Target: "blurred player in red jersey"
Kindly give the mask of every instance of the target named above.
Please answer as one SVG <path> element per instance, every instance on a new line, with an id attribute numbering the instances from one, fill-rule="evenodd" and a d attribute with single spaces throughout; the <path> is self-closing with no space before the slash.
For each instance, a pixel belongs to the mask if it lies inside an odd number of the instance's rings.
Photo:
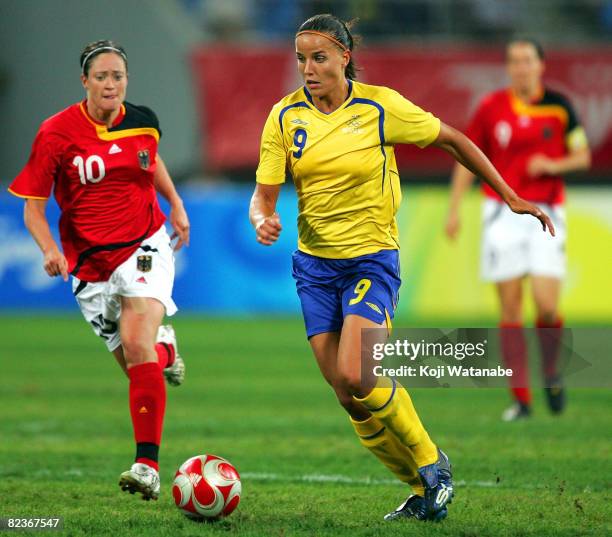
<path id="1" fill-rule="evenodd" d="M 557 363 L 560 339 L 563 323 L 558 311 L 561 283 L 565 273 L 565 244 L 566 236 L 563 173 L 589 169 L 591 158 L 586 135 L 571 105 L 566 97 L 543 86 L 544 56 L 542 46 L 536 40 L 519 38 L 510 42 L 506 50 L 506 64 L 511 86 L 497 91 L 483 98 L 466 133 L 483 151 L 518 195 L 538 205 L 550 215 L 555 225 L 556 237 L 538 233 L 532 222 L 508 211 L 495 192 L 483 183 L 483 191 L 486 197 L 483 209 L 483 239 L 481 255 L 481 272 L 484 279 L 495 283 L 501 306 L 500 334 L 503 359 L 515 372 L 511 385 L 515 403 L 502 414 L 502 419 L 509 422 L 531 414 L 531 394 L 528 380 L 527 347 L 523 330 L 522 301 L 524 280 L 528 276 L 537 313 L 536 327 L 542 356 L 542 368 L 548 402 L 552 413 L 561 413 L 565 404 L 565 394 Z M 460 228 L 459 207 L 463 195 L 476 176 L 460 165 L 456 165 L 452 175 L 452 188 L 446 232 L 451 239 L 455 238 Z"/>
<path id="2" fill-rule="evenodd" d="M 174 315 L 176 308 L 171 296 L 174 277 L 174 258 L 171 242 L 164 225 L 165 217 L 158 204 L 156 190 L 171 204 L 170 221 L 177 239 L 175 250 L 189 242 L 189 220 L 162 159 L 156 152 L 161 132 L 156 115 L 150 109 L 124 102 L 128 80 L 127 58 L 124 48 L 105 39 L 87 45 L 80 56 L 81 79 L 87 98 L 70 106 L 42 123 L 36 136 L 28 163 L 9 187 L 10 192 L 25 199 L 24 221 L 44 255 L 44 268 L 50 276 L 72 277 L 73 293 L 85 318 L 105 343 L 129 378 L 129 400 L 136 444 L 135 464 L 119 478 L 122 489 L 141 493 L 144 499 L 157 499 L 159 492 L 158 457 L 166 399 L 164 376 L 170 384 L 179 385 L 184 379 L 184 365 L 176 350 L 176 340 L 171 326 L 161 326 L 164 315 Z M 62 249 L 54 242 L 45 214 L 45 208 L 52 189 L 61 211 L 59 226 Z"/>

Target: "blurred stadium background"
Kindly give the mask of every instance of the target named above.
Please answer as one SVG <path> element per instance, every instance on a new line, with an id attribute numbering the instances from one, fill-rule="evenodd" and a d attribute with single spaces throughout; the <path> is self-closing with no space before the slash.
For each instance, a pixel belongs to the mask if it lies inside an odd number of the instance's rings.
<path id="1" fill-rule="evenodd" d="M 184 197 L 192 220 L 193 245 L 179 254 L 176 300 L 183 311 L 226 316 L 257 314 L 299 315 L 299 307 L 290 275 L 290 253 L 295 246 L 295 200 L 291 183 L 286 185 L 280 207 L 285 230 L 281 243 L 269 250 L 256 245 L 247 218 L 247 206 L 254 179 L 261 127 L 273 102 L 300 85 L 295 68 L 292 37 L 298 24 L 311 13 L 331 11 L 347 19 L 358 17 L 363 43 L 356 55 L 362 81 L 391 86 L 453 126 L 463 129 L 481 95 L 504 84 L 503 43 L 507 37 L 521 32 L 541 38 L 547 52 L 547 84 L 569 94 L 585 125 L 595 156 L 590 174 L 569 178 L 569 274 L 563 297 L 563 309 L 569 323 L 602 323 L 612 318 L 612 293 L 608 275 L 612 262 L 612 51 L 612 0 L 339 0 L 332 2 L 313 0 L 173 0 L 85 2 L 78 1 L 4 0 L 0 4 L 0 103 L 4 118 L 0 158 L 0 229 L 5 239 L 0 245 L 0 307 L 5 310 L 74 309 L 68 286 L 46 277 L 40 266 L 40 254 L 21 223 L 21 202 L 6 193 L 6 187 L 26 161 L 39 122 L 83 96 L 78 77 L 78 56 L 84 44 L 99 38 L 113 38 L 128 50 L 130 75 L 128 100 L 154 108 L 164 129 L 160 149 Z M 453 324 L 495 321 L 495 299 L 491 287 L 478 281 L 479 197 L 475 189 L 464 208 L 464 226 L 460 241 L 450 245 L 442 234 L 451 161 L 435 149 L 398 148 L 405 200 L 399 212 L 404 282 L 399 313 L 401 319 L 413 323 L 444 319 Z"/>
<path id="2" fill-rule="evenodd" d="M 356 54 L 362 81 L 394 87 L 453 126 L 463 128 L 481 95 L 504 84 L 503 41 L 518 32 L 538 36 L 547 50 L 547 83 L 571 96 L 585 125 L 595 155 L 591 173 L 569 178 L 569 275 L 562 300 L 568 323 L 601 323 L 612 318 L 612 295 L 607 274 L 612 266 L 612 102 L 612 0 L 377 0 L 338 0 L 333 2 L 300 0 L 173 0 L 85 2 L 78 1 L 4 0 L 0 4 L 0 104 L 4 117 L 0 159 L 0 229 L 5 239 L 0 245 L 0 307 L 5 310 L 73 309 L 74 305 L 67 286 L 46 277 L 40 266 L 40 254 L 21 223 L 21 202 L 6 193 L 6 187 L 26 161 L 39 122 L 83 96 L 78 77 L 78 57 L 83 45 L 97 38 L 113 38 L 128 50 L 130 75 L 128 100 L 154 108 L 164 129 L 160 149 L 183 195 L 193 223 L 193 245 L 179 254 L 176 300 L 183 311 L 226 316 L 257 314 L 299 315 L 299 307 L 290 275 L 290 253 L 295 245 L 295 196 L 287 183 L 280 207 L 285 230 L 281 243 L 269 250 L 256 245 L 247 218 L 247 204 L 253 184 L 261 127 L 272 104 L 299 85 L 294 63 L 292 35 L 301 20 L 313 13 L 330 11 L 347 19 L 358 17 L 363 44 Z M 457 244 L 449 244 L 442 234 L 451 161 L 435 149 L 400 148 L 398 152 L 405 198 L 399 214 L 404 282 L 398 316 L 409 323 L 448 320 L 452 325 L 495 321 L 495 299 L 491 287 L 478 281 L 479 197 L 475 190 L 464 207 L 464 229 Z"/>
<path id="3" fill-rule="evenodd" d="M 455 127 L 464 128 L 480 96 L 504 84 L 503 43 L 514 33 L 535 35 L 547 50 L 547 83 L 570 96 L 586 127 L 595 157 L 591 173 L 568 178 L 569 270 L 561 307 L 570 327 L 612 324 L 612 0 L 105 0 L 0 0 L 0 108 L 3 118 L 0 148 L 0 289 L 0 516 L 64 515 L 70 535 L 193 535 L 193 526 L 176 512 L 168 489 L 175 468 L 189 456 L 205 451 L 227 456 L 244 477 L 244 502 L 227 525 L 198 529 L 198 534 L 234 531 L 242 535 L 405 535 L 405 526 L 383 526 L 379 516 L 401 501 L 402 489 L 392 485 L 387 472 L 359 446 L 331 391 L 319 376 L 305 339 L 290 269 L 290 255 L 296 244 L 296 200 L 291 183 L 285 184 L 279 210 L 286 230 L 274 248 L 259 247 L 248 222 L 248 202 L 253 188 L 260 132 L 271 105 L 298 86 L 292 36 L 301 20 L 317 12 L 332 12 L 347 19 L 358 17 L 363 43 L 355 55 L 364 81 L 393 87 Z M 68 285 L 46 276 L 41 267 L 42 256 L 22 224 L 22 202 L 5 191 L 26 160 L 40 121 L 83 97 L 77 60 L 84 44 L 100 38 L 112 38 L 127 47 L 130 75 L 128 100 L 154 108 L 164 131 L 159 148 L 186 203 L 192 223 L 192 245 L 178 254 L 175 300 L 182 311 L 173 319 L 189 369 L 186 385 L 170 394 L 161 458 L 163 495 L 156 509 L 120 496 L 114 482 L 133 449 L 124 380 L 79 313 Z M 506 390 L 426 390 L 412 391 L 418 408 L 433 437 L 449 452 L 455 464 L 458 494 L 447 524 L 419 528 L 420 535 L 610 535 L 610 390 L 572 390 L 567 414 L 560 419 L 547 415 L 540 391 L 535 419 L 509 426 L 498 419 L 507 398 Z M 398 151 L 404 197 L 398 217 L 401 229 L 403 282 L 397 326 L 495 326 L 497 315 L 493 288 L 478 281 L 480 195 L 476 188 L 464 202 L 461 240 L 450 245 L 443 235 L 451 162 L 440 151 L 402 148 Z M 57 221 L 58 208 L 50 201 L 48 219 Z M 608 374 L 599 386 L 610 386 Z"/>

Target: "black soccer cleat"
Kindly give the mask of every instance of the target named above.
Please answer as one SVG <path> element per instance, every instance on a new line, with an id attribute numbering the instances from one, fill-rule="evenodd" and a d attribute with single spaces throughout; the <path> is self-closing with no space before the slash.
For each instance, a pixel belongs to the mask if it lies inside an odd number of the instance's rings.
<path id="1" fill-rule="evenodd" d="M 442 521 L 448 514 L 446 506 L 437 512 L 433 518 L 429 519 L 422 519 L 420 514 L 424 512 L 424 498 L 417 495 L 410 495 L 397 509 L 383 516 L 385 521 L 391 521 L 401 519 L 408 519 L 413 518 L 421 520 L 430 520 L 436 522 Z"/>
<path id="2" fill-rule="evenodd" d="M 417 518 L 421 520 L 435 520 L 438 514 L 451 502 L 454 495 L 454 491 L 452 481 L 451 465 L 448 458 L 445 453 L 438 449 L 438 459 L 436 463 L 419 468 L 418 471 L 424 486 L 424 501 L 417 513 Z"/>
<path id="3" fill-rule="evenodd" d="M 545 392 L 548 405 L 553 414 L 559 414 L 564 410 L 566 403 L 566 394 L 561 377 L 559 375 L 546 380 Z"/>
<path id="4" fill-rule="evenodd" d="M 384 520 L 394 520 L 400 518 L 414 518 L 424 521 L 440 521 L 447 517 L 448 512 L 446 506 L 451 503 L 454 495 L 451 467 L 449 460 L 445 453 L 438 449 L 438 459 L 435 463 L 418 468 L 418 472 L 424 487 L 424 496 L 412 495 L 394 511 L 385 515 Z"/>

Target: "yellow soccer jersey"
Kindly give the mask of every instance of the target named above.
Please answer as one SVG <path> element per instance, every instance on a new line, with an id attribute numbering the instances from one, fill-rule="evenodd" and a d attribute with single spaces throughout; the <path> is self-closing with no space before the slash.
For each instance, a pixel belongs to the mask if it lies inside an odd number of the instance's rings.
<path id="1" fill-rule="evenodd" d="M 316 108 L 307 89 L 303 87 L 284 98 L 274 106 L 268 117 L 262 135 L 257 182 L 264 184 L 280 184 L 284 182 L 287 168 L 293 178 L 298 196 L 298 247 L 300 251 L 324 258 L 350 258 L 373 253 L 383 249 L 399 249 L 398 234 L 395 217 L 401 198 L 400 184 L 394 153 L 394 145 L 402 143 L 425 147 L 436 139 L 440 130 L 440 121 L 389 88 L 349 81 L 349 97 L 334 113 L 326 114 Z"/>

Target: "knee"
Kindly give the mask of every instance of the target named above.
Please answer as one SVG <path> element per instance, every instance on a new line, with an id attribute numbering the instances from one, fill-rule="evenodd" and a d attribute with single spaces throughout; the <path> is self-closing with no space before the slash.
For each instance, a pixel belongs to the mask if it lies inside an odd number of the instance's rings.
<path id="1" fill-rule="evenodd" d="M 346 411 L 350 413 L 354 404 L 353 396 L 345 390 L 335 389 L 336 396 L 340 404 Z"/>
<path id="2" fill-rule="evenodd" d="M 353 396 L 361 397 L 363 390 L 361 377 L 359 369 L 356 371 L 351 371 L 339 372 L 339 375 L 334 384 L 334 388 L 337 394 L 342 394 L 343 398 L 347 398 L 352 401 Z"/>
<path id="3" fill-rule="evenodd" d="M 355 404 L 354 396 L 359 396 L 361 391 L 360 388 L 360 376 L 349 371 L 338 370 L 333 379 L 326 379 L 331 385 L 340 404 L 347 412 L 351 413 Z"/>
<path id="4" fill-rule="evenodd" d="M 507 324 L 518 325 L 523 323 L 521 308 L 519 307 L 508 307 L 508 306 L 502 309 L 501 320 L 501 324 Z"/>
<path id="5" fill-rule="evenodd" d="M 553 308 L 543 308 L 538 311 L 538 318 L 537 320 L 539 324 L 548 325 L 552 325 L 558 321 L 558 316 L 556 310 Z"/>
<path id="6" fill-rule="evenodd" d="M 141 337 L 135 336 L 130 337 L 122 337 L 122 345 L 125 359 L 127 364 L 131 365 L 143 363 L 151 360 L 151 356 L 155 356 L 155 351 L 150 342 L 146 341 Z"/>

